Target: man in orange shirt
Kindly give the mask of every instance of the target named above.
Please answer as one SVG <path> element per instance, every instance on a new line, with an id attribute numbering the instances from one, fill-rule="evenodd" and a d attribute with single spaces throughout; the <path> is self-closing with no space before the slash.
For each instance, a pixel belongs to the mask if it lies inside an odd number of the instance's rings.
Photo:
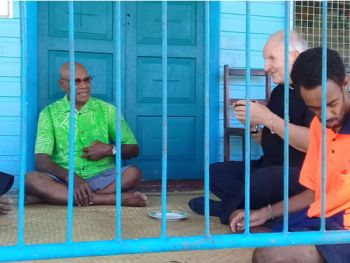
<path id="1" fill-rule="evenodd" d="M 337 51 L 327 49 L 327 61 L 326 132 L 326 183 L 325 204 L 326 230 L 339 230 L 350 229 L 350 157 L 349 153 L 350 143 L 350 95 L 348 91 L 349 79 L 345 72 L 345 67 Z M 313 48 L 300 54 L 293 66 L 291 76 L 295 89 L 299 92 L 306 104 L 316 115 L 311 124 L 310 129 L 309 148 L 301 172 L 299 182 L 308 189 L 289 199 L 289 231 L 314 230 L 320 230 L 321 202 L 321 167 L 322 163 L 321 156 L 322 148 L 321 144 L 322 138 L 321 123 L 322 85 L 322 48 Z M 256 249 L 253 256 L 253 262 L 350 262 L 350 244 L 327 245 L 262 248 Z M 270 219 L 283 215 L 283 201 L 270 206 L 251 212 L 250 223 L 252 227 L 261 225 Z M 230 226 L 233 232 L 239 231 L 244 228 L 244 211 L 237 210 L 231 221 Z M 280 231 L 282 227 L 281 219 L 272 225 L 272 231 Z"/>

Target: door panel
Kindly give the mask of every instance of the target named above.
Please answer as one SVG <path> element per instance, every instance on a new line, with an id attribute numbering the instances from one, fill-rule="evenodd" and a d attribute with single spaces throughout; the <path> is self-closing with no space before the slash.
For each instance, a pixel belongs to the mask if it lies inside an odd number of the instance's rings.
<path id="1" fill-rule="evenodd" d="M 200 178 L 203 174 L 203 57 L 203 3 L 189 2 L 168 2 L 168 179 L 181 179 Z M 126 107 L 127 117 L 132 128 L 138 134 L 137 138 L 141 149 L 137 164 L 142 170 L 144 177 L 148 179 L 159 179 L 161 175 L 162 129 L 162 71 L 161 48 L 161 2 L 128 2 L 126 6 L 126 45 L 128 49 L 126 68 Z"/>
<path id="2" fill-rule="evenodd" d="M 113 35 L 113 2 L 74 2 L 75 12 L 75 56 L 76 60 L 85 66 L 89 74 L 93 77 L 92 84 L 92 95 L 103 100 L 113 103 L 113 82 L 114 84 L 113 71 L 114 44 Z M 39 2 L 39 63 L 38 67 L 39 75 L 39 79 L 38 106 L 40 111 L 45 106 L 64 96 L 57 83 L 59 76 L 59 67 L 69 59 L 68 22 L 68 6 L 67 2 Z"/>

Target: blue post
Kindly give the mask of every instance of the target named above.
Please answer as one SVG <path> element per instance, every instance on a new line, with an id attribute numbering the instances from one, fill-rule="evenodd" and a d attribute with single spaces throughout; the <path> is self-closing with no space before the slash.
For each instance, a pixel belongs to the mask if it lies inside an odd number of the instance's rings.
<path id="1" fill-rule="evenodd" d="M 68 183 L 68 188 L 67 217 L 66 240 L 68 242 L 72 242 L 72 229 L 73 207 L 73 201 L 74 179 L 74 145 L 75 123 L 75 56 L 74 52 L 75 48 L 74 31 L 74 4 L 73 0 L 68 2 L 69 12 L 69 64 L 70 104 L 70 116 L 69 139 L 69 160 Z"/>
<path id="2" fill-rule="evenodd" d="M 246 66 L 246 74 L 245 78 L 246 86 L 245 95 L 246 109 L 245 130 L 245 134 L 244 138 L 245 142 L 245 202 L 245 223 L 244 221 L 245 228 L 244 233 L 247 234 L 249 233 L 250 222 L 250 153 L 251 149 L 250 140 L 250 73 L 251 69 L 250 56 L 250 3 L 248 0 L 246 3 L 246 40 L 245 38 L 246 44 L 245 52 Z"/>
<path id="3" fill-rule="evenodd" d="M 161 197 L 161 204 L 162 208 L 161 211 L 162 215 L 161 222 L 161 237 L 164 238 L 166 237 L 166 204 L 167 188 L 166 190 L 167 182 L 167 164 L 168 142 L 168 117 L 167 106 L 168 108 L 167 99 L 168 96 L 167 91 L 167 80 L 168 82 L 167 73 L 168 70 L 167 49 L 168 44 L 167 39 L 168 35 L 167 20 L 167 1 L 162 1 L 162 128 L 163 132 L 162 137 L 162 174 Z"/>
<path id="4" fill-rule="evenodd" d="M 121 237 L 121 85 L 122 87 L 121 78 L 122 74 L 121 73 L 122 62 L 121 55 L 122 57 L 121 38 L 122 35 L 121 30 L 121 5 L 120 1 L 116 1 L 114 7 L 115 5 L 115 17 L 114 17 L 116 25 L 115 33 L 116 45 L 116 60 L 114 68 L 117 71 L 115 72 L 116 82 L 115 94 L 116 100 L 116 137 L 115 141 L 116 147 L 116 154 L 115 158 L 116 162 L 116 220 L 116 240 L 120 241 Z"/>
<path id="5" fill-rule="evenodd" d="M 28 66 L 27 27 L 27 2 L 20 2 L 20 12 L 21 20 L 20 18 L 21 40 L 21 128 L 20 147 L 21 151 L 20 156 L 20 170 L 19 185 L 18 216 L 18 233 L 17 244 L 21 246 L 23 245 L 24 216 L 24 196 L 25 178 L 27 159 L 27 101 L 28 103 L 27 94 L 27 72 Z"/>
<path id="6" fill-rule="evenodd" d="M 289 50 L 289 45 L 290 11 L 290 2 L 286 0 L 285 5 L 285 15 L 284 38 L 284 190 L 283 194 L 284 198 L 284 205 L 283 232 L 288 232 L 288 202 L 289 194 L 288 196 L 289 184 L 289 132 L 288 128 L 289 120 L 289 70 L 288 66 Z"/>
<path id="7" fill-rule="evenodd" d="M 205 59 L 204 57 L 205 62 L 204 95 L 204 108 L 205 106 L 204 113 L 205 117 L 204 118 L 204 130 L 205 128 L 204 135 L 204 189 L 205 211 L 204 226 L 205 236 L 210 237 L 210 221 L 209 214 L 210 216 L 209 195 L 209 149 L 209 105 L 209 60 L 210 42 L 209 38 L 210 34 L 210 18 L 209 3 L 207 0 L 205 3 Z"/>
<path id="8" fill-rule="evenodd" d="M 321 231 L 325 231 L 325 206 L 326 198 L 325 200 L 326 186 L 326 137 L 325 139 L 326 131 L 326 109 L 327 79 L 327 10 L 327 0 L 323 0 L 322 3 L 322 107 L 321 111 L 322 129 L 322 152 L 321 156 L 322 156 L 321 191 L 321 228 L 320 226 Z"/>

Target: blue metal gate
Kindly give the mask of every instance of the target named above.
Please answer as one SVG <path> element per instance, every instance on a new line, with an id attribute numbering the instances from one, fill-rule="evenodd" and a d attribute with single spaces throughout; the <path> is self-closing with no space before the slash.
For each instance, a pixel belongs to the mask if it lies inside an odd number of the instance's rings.
<path id="1" fill-rule="evenodd" d="M 344 243 L 350 241 L 350 231 L 325 231 L 325 153 L 326 65 L 327 27 L 323 26 L 323 56 L 322 89 L 323 93 L 322 106 L 322 205 L 321 230 L 313 232 L 293 233 L 288 231 L 288 128 L 288 85 L 285 86 L 284 147 L 284 214 L 283 233 L 249 233 L 249 203 L 250 167 L 249 163 L 250 153 L 250 138 L 249 129 L 245 129 L 245 143 L 246 147 L 245 158 L 245 227 L 244 234 L 232 235 L 212 235 L 210 229 L 209 206 L 209 76 L 209 31 L 210 27 L 209 14 L 209 2 L 205 2 L 205 102 L 204 171 L 205 208 L 204 233 L 198 236 L 168 237 L 166 231 L 167 223 L 165 217 L 167 201 L 166 199 L 168 138 L 167 97 L 167 2 L 163 1 L 162 5 L 162 90 L 163 98 L 162 122 L 163 128 L 162 157 L 162 193 L 161 197 L 162 207 L 161 233 L 159 238 L 146 238 L 131 240 L 122 240 L 120 216 L 121 208 L 121 186 L 120 175 L 121 159 L 120 134 L 117 135 L 116 143 L 117 147 L 116 164 L 117 168 L 116 175 L 117 179 L 116 188 L 116 231 L 114 240 L 104 241 L 72 242 L 73 197 L 73 180 L 74 162 L 73 158 L 74 140 L 74 119 L 75 99 L 74 78 L 70 77 L 70 94 L 71 98 L 69 150 L 69 173 L 66 239 L 65 243 L 28 245 L 23 242 L 24 200 L 24 186 L 27 158 L 26 154 L 27 142 L 26 122 L 27 110 L 27 73 L 28 66 L 27 31 L 27 15 L 26 2 L 20 2 L 21 18 L 21 119 L 21 167 L 19 189 L 18 222 L 18 236 L 16 245 L 0 247 L 0 261 L 8 261 L 42 259 L 139 253 L 230 248 L 295 245 L 308 244 Z M 117 58 L 115 67 L 116 83 L 116 102 L 117 112 L 120 112 L 121 102 L 121 41 L 120 2 L 116 2 L 115 6 L 116 26 L 116 50 Z M 75 76 L 74 61 L 74 4 L 72 0 L 69 4 L 69 36 L 70 76 Z M 246 72 L 250 72 L 250 1 L 246 5 Z M 288 58 L 288 34 L 290 19 L 290 2 L 286 2 L 285 17 L 285 58 Z M 250 75 L 246 74 L 246 94 L 247 110 L 249 113 L 250 85 Z M 323 1 L 323 25 L 327 25 L 327 1 Z M 285 59 L 285 83 L 288 83 L 288 59 Z M 118 113 L 116 130 L 120 130 L 120 122 L 121 118 Z M 245 127 L 249 127 L 250 119 L 248 114 Z"/>

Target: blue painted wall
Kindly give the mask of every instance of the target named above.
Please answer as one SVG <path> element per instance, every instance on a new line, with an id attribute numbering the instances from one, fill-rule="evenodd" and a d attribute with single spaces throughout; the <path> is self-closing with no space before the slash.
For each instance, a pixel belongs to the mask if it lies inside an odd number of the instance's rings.
<path id="1" fill-rule="evenodd" d="M 17 175 L 19 174 L 20 132 L 20 31 L 19 8 L 18 2 L 15 2 L 13 7 L 14 15 L 11 19 L 0 19 L 0 170 Z"/>
<path id="2" fill-rule="evenodd" d="M 219 53 L 220 83 L 219 108 L 219 136 L 218 159 L 223 161 L 223 68 L 226 63 L 231 67 L 245 68 L 245 29 L 246 1 L 225 1 L 220 3 L 220 44 Z M 264 62 L 262 54 L 263 47 L 270 34 L 284 28 L 284 10 L 285 6 L 284 2 L 270 1 L 272 2 L 252 2 L 250 7 L 251 11 L 251 68 L 263 68 Z M 230 79 L 230 93 L 232 98 L 244 98 L 245 92 L 245 78 L 238 79 Z M 257 98 L 264 98 L 264 91 L 263 79 L 251 79 L 252 97 Z M 231 160 L 241 160 L 241 139 L 238 137 L 231 137 Z M 260 146 L 256 145 L 252 139 L 252 159 L 258 159 L 262 152 Z M 242 125 L 231 115 L 231 125 L 236 126 Z"/>
<path id="3" fill-rule="evenodd" d="M 19 4 L 14 2 L 14 19 L 0 19 L 0 170 L 17 175 L 19 174 L 20 116 L 20 35 Z M 229 2 L 225 1 L 213 7 L 219 9 L 219 21 L 215 20 L 215 27 L 218 28 L 219 45 L 218 49 L 219 63 L 217 72 L 211 72 L 213 82 L 218 81 L 219 91 L 211 99 L 211 117 L 218 116 L 219 121 L 213 121 L 211 139 L 218 142 L 217 148 L 212 147 L 211 157 L 212 161 L 223 159 L 223 69 L 224 64 L 228 64 L 232 67 L 244 67 L 245 37 L 245 1 L 239 1 Z M 284 18 L 284 2 L 251 2 L 251 26 L 252 67 L 263 68 L 262 50 L 264 43 L 270 34 L 283 28 Z M 244 78 L 231 85 L 231 92 L 234 97 L 244 97 Z M 241 159 L 240 152 L 241 142 L 239 138 L 232 138 L 231 142 L 232 152 L 231 159 Z M 260 80 L 252 80 L 253 97 L 263 97 L 263 86 Z M 252 158 L 258 158 L 261 153 L 259 146 L 252 145 Z M 239 123 L 232 117 L 232 123 L 239 126 Z M 32 141 L 34 135 L 30 135 Z M 216 70 L 212 66 L 211 70 Z"/>

